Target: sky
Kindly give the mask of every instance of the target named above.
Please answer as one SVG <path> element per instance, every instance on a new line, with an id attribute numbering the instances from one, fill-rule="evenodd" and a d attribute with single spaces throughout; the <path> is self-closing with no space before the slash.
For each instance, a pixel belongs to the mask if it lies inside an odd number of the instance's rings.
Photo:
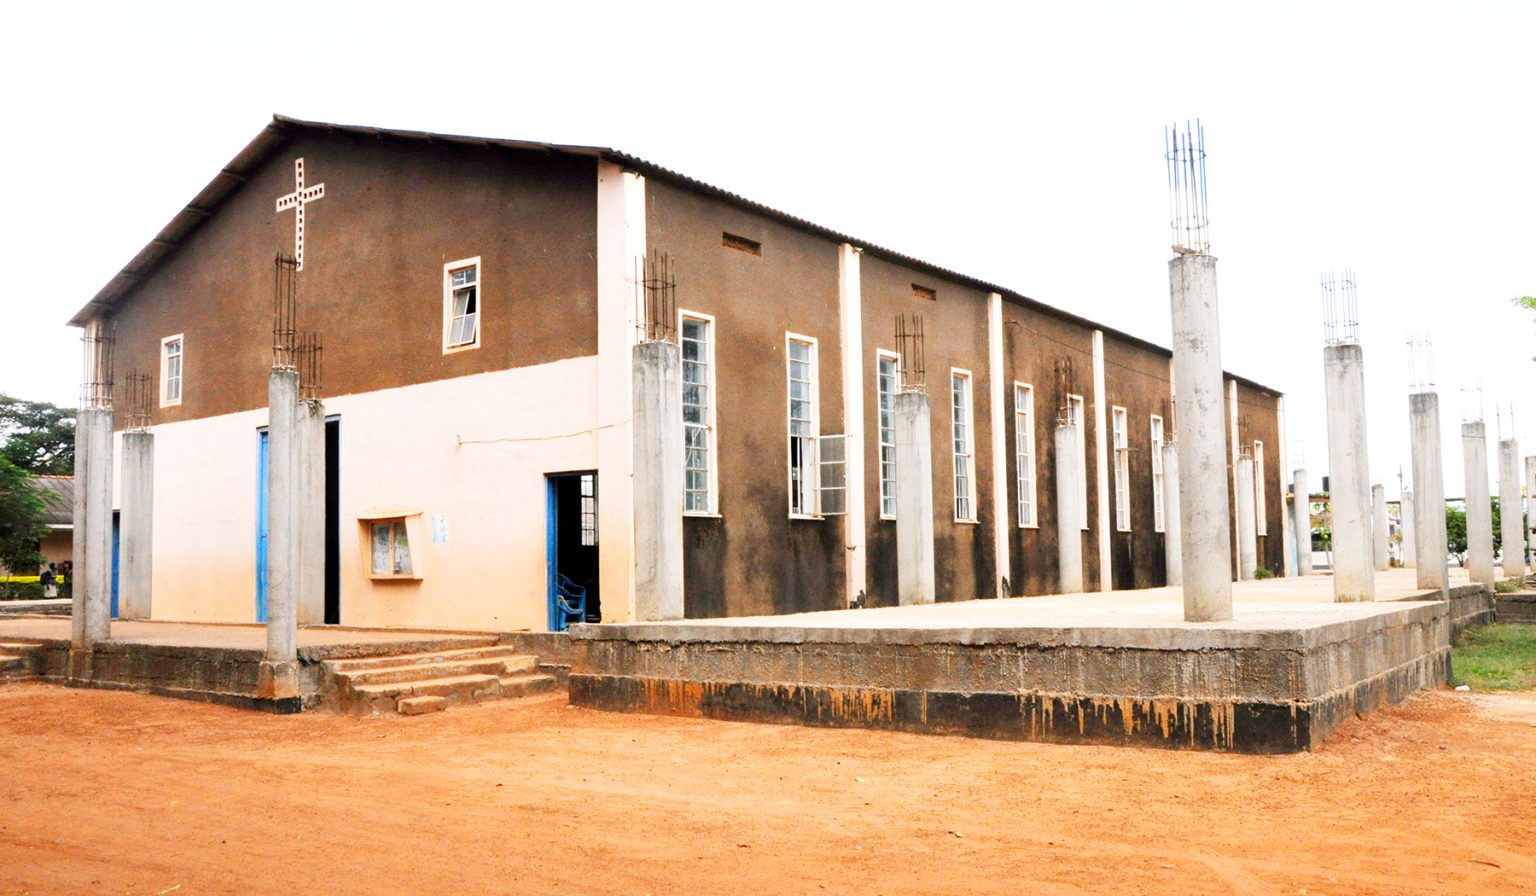
<path id="1" fill-rule="evenodd" d="M 1513 403 L 1514 433 L 1536 454 L 1536 315 L 1511 307 L 1512 297 L 1536 293 L 1536 3 L 850 3 L 398 3 L 52 3 L 8 7 L 0 34 L 0 82 L 8 86 L 0 152 L 6 172 L 0 393 L 74 404 L 80 376 L 79 332 L 64 323 L 146 244 L 276 113 L 333 122 L 614 147 L 878 245 L 967 273 L 1160 344 L 1170 344 L 1168 201 L 1163 128 L 1198 117 L 1206 130 L 1212 252 L 1218 260 L 1224 367 L 1286 393 L 1289 460 L 1318 480 L 1328 467 L 1322 377 L 1321 273 L 1350 266 L 1358 279 L 1371 475 L 1396 496 L 1398 468 L 1409 471 L 1407 336 L 1430 332 L 1441 405 L 1447 495 L 1461 495 L 1463 389 L 1480 384 L 1491 435 L 1495 403 Z"/>

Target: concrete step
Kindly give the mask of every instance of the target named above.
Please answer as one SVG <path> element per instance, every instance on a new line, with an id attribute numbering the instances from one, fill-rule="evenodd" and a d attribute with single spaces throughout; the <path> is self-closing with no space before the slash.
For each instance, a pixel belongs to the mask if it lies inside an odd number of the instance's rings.
<path id="1" fill-rule="evenodd" d="M 490 674 L 468 674 L 413 681 L 361 685 L 349 688 L 342 698 L 343 706 L 351 711 L 363 714 L 397 712 L 400 699 L 427 696 L 444 698 L 444 706 L 478 702 L 498 698 L 501 694 L 501 683 L 498 676 Z"/>
<path id="2" fill-rule="evenodd" d="M 446 659 L 440 662 L 425 661 L 355 670 L 342 670 L 334 673 L 337 679 L 349 686 L 417 681 L 425 679 L 475 674 L 509 675 L 532 671 L 538 662 L 536 657 L 524 655 L 504 656 L 466 656 L 460 659 Z"/>
<path id="3" fill-rule="evenodd" d="M 447 702 L 445 698 L 438 696 L 403 697 L 397 701 L 398 712 L 402 715 L 413 716 L 442 711 L 447 708 Z"/>
<path id="4" fill-rule="evenodd" d="M 490 645 L 412 654 L 403 654 L 328 660 L 323 661 L 322 667 L 331 674 L 348 673 L 399 666 L 436 664 L 463 659 L 518 656 L 520 651 L 509 645 Z"/>
<path id="5" fill-rule="evenodd" d="M 42 674 L 43 658 L 43 644 L 28 642 L 0 642 L 0 678 L 10 680 L 33 677 Z"/>
<path id="6" fill-rule="evenodd" d="M 535 672 L 500 677 L 502 696 L 506 698 L 517 698 L 557 690 L 561 684 L 553 675 Z"/>

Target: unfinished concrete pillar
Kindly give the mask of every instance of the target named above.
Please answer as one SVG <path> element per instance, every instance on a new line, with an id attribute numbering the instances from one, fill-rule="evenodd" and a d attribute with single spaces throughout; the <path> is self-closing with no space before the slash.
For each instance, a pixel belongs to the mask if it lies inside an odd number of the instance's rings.
<path id="1" fill-rule="evenodd" d="M 927 394 L 916 391 L 900 391 L 892 397 L 892 412 L 895 442 L 898 591 L 898 600 L 901 605 L 933 603 L 936 595 L 935 574 L 933 492 L 930 412 Z"/>
<path id="2" fill-rule="evenodd" d="M 1254 578 L 1257 563 L 1256 518 L 1254 469 L 1252 457 L 1241 457 L 1237 464 L 1236 482 L 1237 522 L 1238 542 L 1239 580 L 1249 580 Z"/>
<path id="3" fill-rule="evenodd" d="M 298 518 L 297 621 L 299 625 L 321 625 L 325 623 L 325 542 L 326 446 L 325 411 L 322 401 L 310 399 L 299 401 L 296 413 L 298 504 Z"/>
<path id="4" fill-rule="evenodd" d="M 1389 568 L 1389 525 L 1384 487 L 1380 484 L 1376 484 L 1371 487 L 1372 507 L 1373 561 L 1375 570 L 1384 571 Z"/>
<path id="5" fill-rule="evenodd" d="M 111 636 L 112 547 L 113 410 L 109 407 L 84 407 L 77 414 L 77 453 L 75 557 L 72 609 L 71 678 L 90 678 L 90 654 L 96 643 Z"/>
<path id="6" fill-rule="evenodd" d="M 298 431 L 299 379 L 298 372 L 290 368 L 273 368 L 269 378 L 268 468 L 267 617 L 266 627 L 267 643 L 257 691 L 261 697 L 277 701 L 298 696 L 297 663 L 297 593 L 299 569 L 299 459 L 300 439 Z"/>
<path id="7" fill-rule="evenodd" d="M 1467 566 L 1470 580 L 1491 586 L 1494 581 L 1494 554 L 1485 426 L 1481 420 L 1462 423 L 1462 432 L 1466 510 Z"/>
<path id="8" fill-rule="evenodd" d="M 1405 568 L 1416 568 L 1417 549 L 1416 544 L 1415 513 L 1413 491 L 1406 488 L 1401 491 L 1400 502 L 1402 524 L 1403 564 Z"/>
<path id="9" fill-rule="evenodd" d="M 1083 592 L 1082 523 L 1085 509 L 1082 505 L 1080 479 L 1084 472 L 1079 467 L 1077 427 L 1067 422 L 1055 427 L 1054 443 L 1059 580 L 1059 593 L 1067 594 Z"/>
<path id="10" fill-rule="evenodd" d="M 1517 439 L 1512 438 L 1499 440 L 1499 465 L 1501 522 L 1500 529 L 1501 554 L 1500 575 L 1506 579 L 1523 579 L 1525 574 L 1523 504 L 1521 497 L 1520 472 L 1520 459 Z"/>
<path id="11" fill-rule="evenodd" d="M 1225 413 L 1219 343 L 1219 325 L 1215 258 L 1204 254 L 1182 254 L 1169 261 L 1173 333 L 1173 357 L 1180 460 L 1177 483 L 1180 495 L 1182 570 L 1185 621 L 1197 622 L 1232 619 L 1230 552 L 1232 537 L 1227 485 L 1227 453 Z"/>
<path id="12" fill-rule="evenodd" d="M 681 357 L 677 346 L 666 341 L 649 341 L 633 346 L 633 422 L 634 444 L 633 469 L 635 616 L 636 621 L 680 619 L 684 616 L 683 528 L 684 466 Z"/>
<path id="13" fill-rule="evenodd" d="M 1293 528 L 1295 532 L 1296 556 L 1296 575 L 1301 576 L 1312 575 L 1312 554 L 1310 493 L 1307 472 L 1304 468 L 1297 468 L 1293 475 L 1293 502 L 1291 510 L 1294 517 Z"/>
<path id="14" fill-rule="evenodd" d="M 1332 521 L 1333 572 L 1335 600 L 1339 602 L 1374 600 L 1374 578 L 1371 539 L 1362 349 L 1356 342 L 1325 345 L 1324 354 L 1326 409 L 1329 449 L 1329 497 Z"/>
<path id="15" fill-rule="evenodd" d="M 152 610 L 151 584 L 152 578 L 152 533 L 154 460 L 154 434 L 148 431 L 127 431 L 122 436 L 120 547 L 119 615 L 121 619 L 150 619 Z"/>
<path id="16" fill-rule="evenodd" d="M 1164 480 L 1164 515 L 1165 579 L 1168 586 L 1182 586 L 1181 518 L 1179 494 L 1179 464 L 1177 447 L 1174 442 L 1166 442 L 1162 449 Z"/>
<path id="17" fill-rule="evenodd" d="M 1437 393 L 1427 391 L 1410 394 L 1410 441 L 1415 492 L 1416 552 L 1417 558 L 1416 575 L 1417 587 L 1425 589 L 1435 588 L 1447 593 L 1447 546 L 1444 489 L 1440 449 L 1441 445 Z"/>
<path id="18" fill-rule="evenodd" d="M 1536 537 L 1532 537 L 1536 530 L 1536 456 L 1526 456 L 1524 460 L 1525 484 L 1525 508 L 1527 543 L 1536 545 Z"/>

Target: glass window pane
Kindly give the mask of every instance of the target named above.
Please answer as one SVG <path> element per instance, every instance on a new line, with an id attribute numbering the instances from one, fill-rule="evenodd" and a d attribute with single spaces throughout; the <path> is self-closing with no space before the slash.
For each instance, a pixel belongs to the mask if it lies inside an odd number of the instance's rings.
<path id="1" fill-rule="evenodd" d="M 374 523 L 371 527 L 371 572 L 376 575 L 389 575 L 391 570 L 390 557 L 390 536 L 391 526 L 387 523 Z"/>
<path id="2" fill-rule="evenodd" d="M 411 559 L 406 529 L 404 521 L 394 523 L 394 533 L 395 539 L 393 573 L 400 575 L 411 575 Z"/>

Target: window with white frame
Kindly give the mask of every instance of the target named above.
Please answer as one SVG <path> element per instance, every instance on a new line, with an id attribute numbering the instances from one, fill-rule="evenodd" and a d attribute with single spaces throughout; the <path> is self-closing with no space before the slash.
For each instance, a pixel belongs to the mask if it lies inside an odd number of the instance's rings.
<path id="1" fill-rule="evenodd" d="M 596 476 L 591 473 L 581 474 L 579 482 L 580 496 L 580 539 L 582 546 L 597 546 L 597 539 Z"/>
<path id="2" fill-rule="evenodd" d="M 1082 396 L 1068 394 L 1068 422 L 1075 427 L 1078 450 L 1079 507 L 1082 521 L 1081 526 L 1083 530 L 1089 529 L 1088 518 L 1086 452 L 1086 429 L 1084 409 L 1084 400 Z"/>
<path id="3" fill-rule="evenodd" d="M 1115 479 L 1114 494 L 1116 527 L 1118 531 L 1131 531 L 1129 475 L 1128 419 L 1126 409 L 1121 407 L 1112 407 L 1112 422 L 1113 454 L 1115 466 Z"/>
<path id="4" fill-rule="evenodd" d="M 1260 440 L 1253 443 L 1253 464 L 1255 488 L 1256 534 L 1262 536 L 1267 534 L 1266 509 L 1266 494 L 1264 472 L 1264 461 L 1263 444 Z"/>
<path id="5" fill-rule="evenodd" d="M 479 300 L 480 280 L 480 257 L 448 263 L 444 267 L 444 330 L 443 351 L 448 352 L 478 347 L 480 340 L 480 304 Z"/>
<path id="6" fill-rule="evenodd" d="M 184 335 L 178 334 L 163 339 L 161 349 L 160 379 L 161 383 L 160 396 L 160 407 L 167 407 L 181 404 L 183 392 L 184 350 Z"/>
<path id="7" fill-rule="evenodd" d="M 1037 525 L 1036 502 L 1034 407 L 1032 386 L 1015 382 L 1014 387 L 1014 409 L 1016 452 L 1017 506 L 1018 526 L 1023 527 L 1033 527 Z"/>
<path id="8" fill-rule="evenodd" d="M 951 377 L 952 411 L 952 434 L 954 466 L 955 520 L 963 522 L 975 522 L 977 518 L 975 492 L 971 374 L 967 371 L 952 368 Z"/>
<path id="9" fill-rule="evenodd" d="M 817 401 L 817 347 L 815 339 L 788 334 L 786 338 L 788 413 L 789 511 L 791 517 L 813 517 L 817 512 L 818 474 L 816 460 L 816 448 L 819 425 Z"/>
<path id="10" fill-rule="evenodd" d="M 713 319 L 706 315 L 682 312 L 680 329 L 682 354 L 685 495 L 684 512 L 691 514 L 712 514 L 716 512 L 715 487 L 716 454 L 714 384 Z"/>
<path id="11" fill-rule="evenodd" d="M 896 470 L 895 465 L 894 398 L 899 388 L 899 359 L 896 354 L 880 350 L 877 354 L 877 394 L 878 398 L 880 511 L 881 518 L 894 519 L 896 514 Z"/>
<path id="12" fill-rule="evenodd" d="M 1150 430 L 1154 532 L 1164 532 L 1166 524 L 1165 515 L 1165 480 L 1163 462 L 1163 447 L 1165 442 L 1164 422 L 1162 416 L 1152 415 L 1150 419 Z"/>

